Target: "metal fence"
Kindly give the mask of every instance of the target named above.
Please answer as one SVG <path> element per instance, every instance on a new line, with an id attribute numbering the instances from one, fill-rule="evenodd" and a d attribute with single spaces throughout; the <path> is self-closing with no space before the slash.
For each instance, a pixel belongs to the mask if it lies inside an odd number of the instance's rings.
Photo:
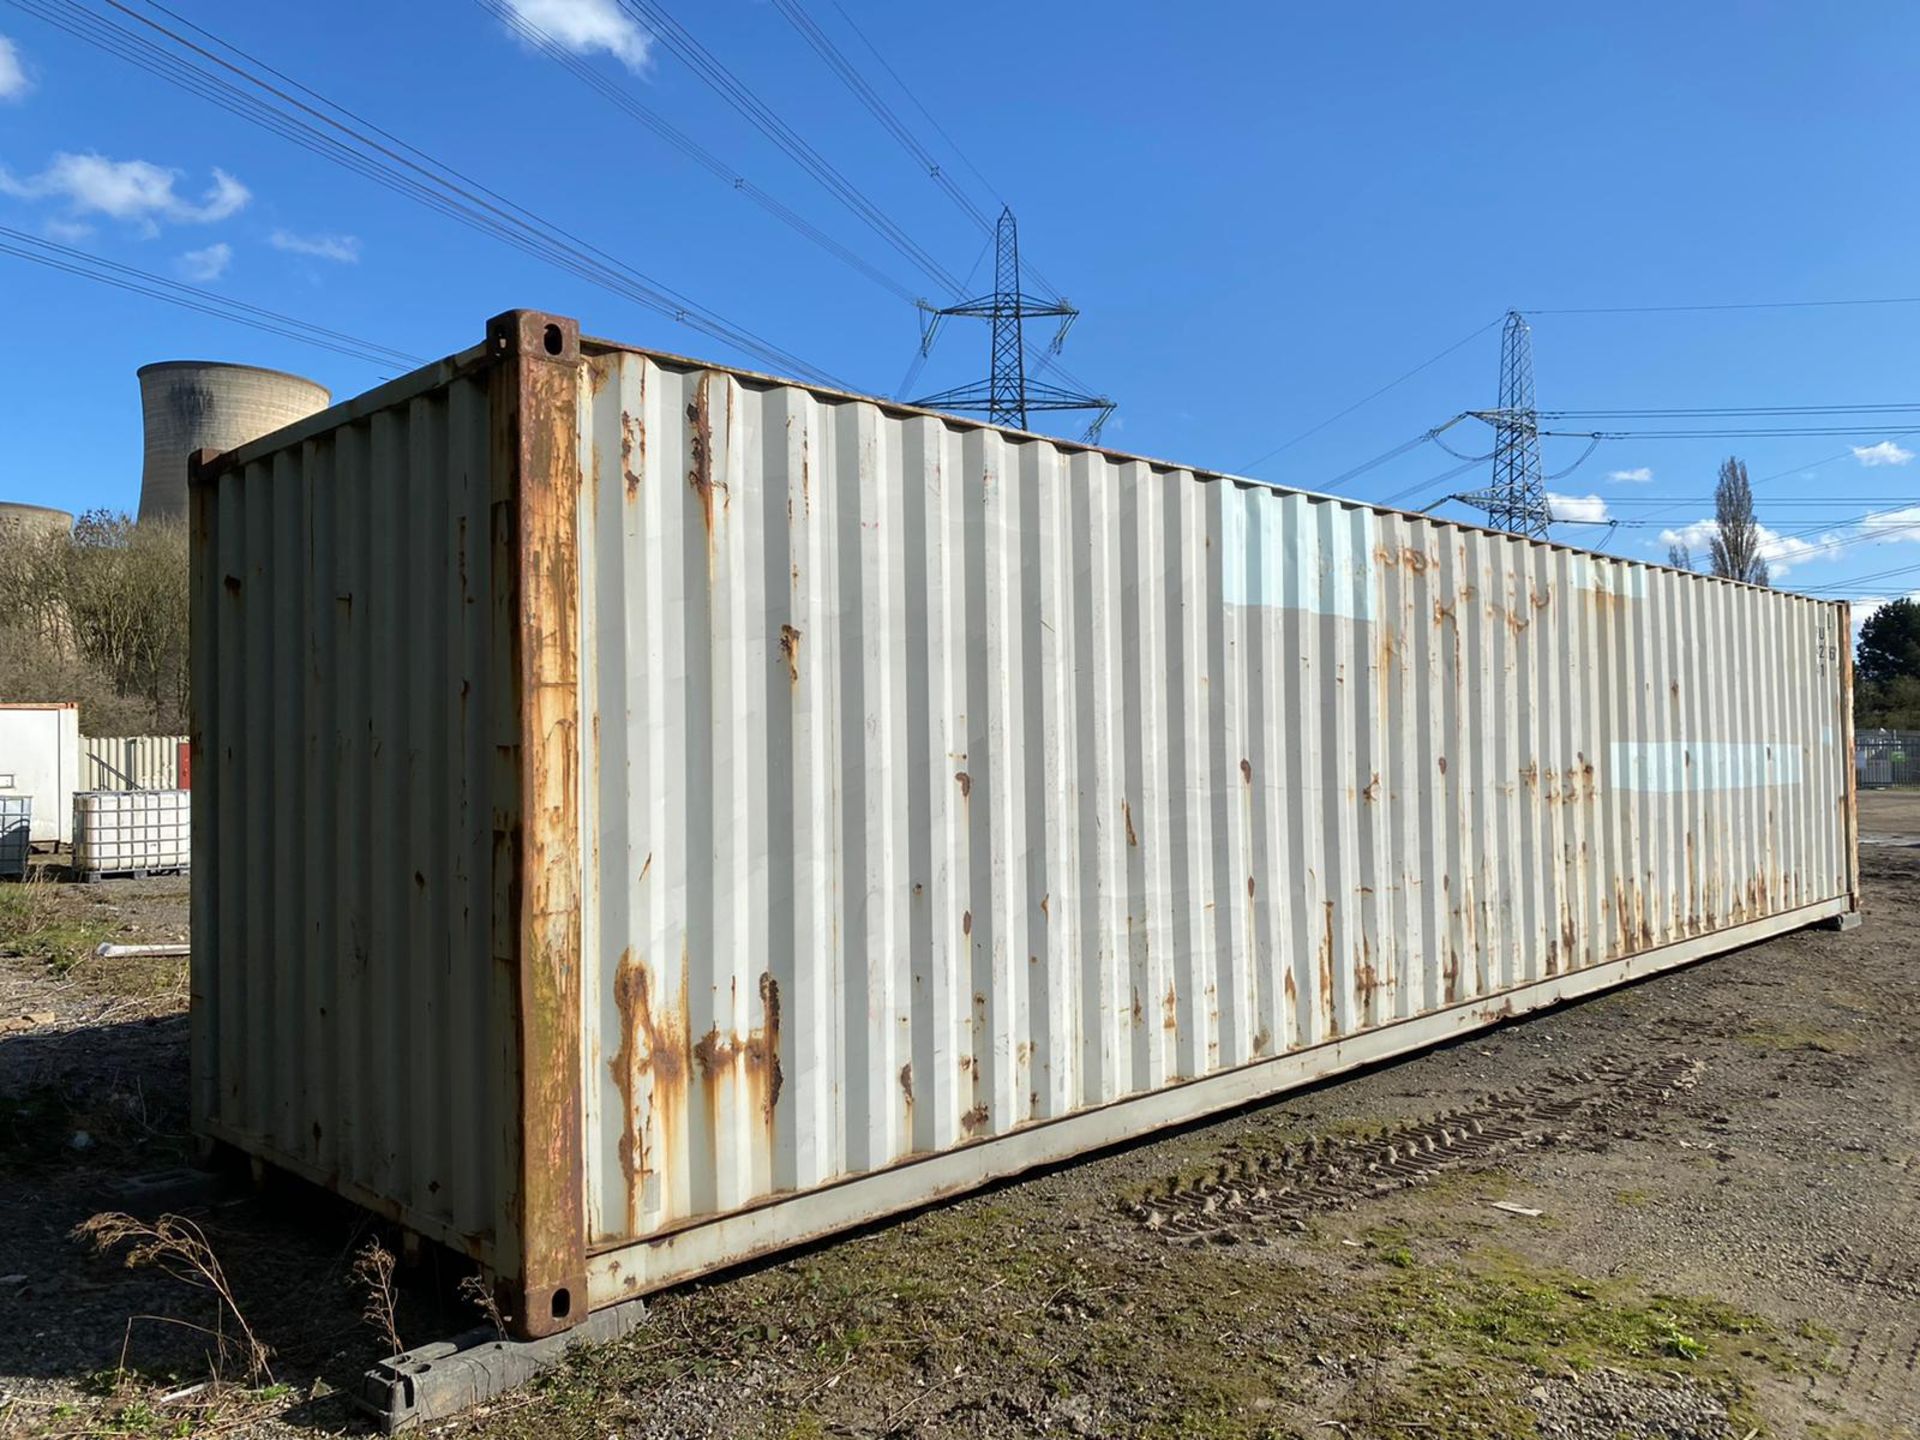
<path id="1" fill-rule="evenodd" d="M 182 787 L 178 755 L 187 743 L 186 736 L 84 736 L 79 790 L 124 792 L 140 790 L 170 790 Z"/>
<path id="2" fill-rule="evenodd" d="M 1855 732 L 1855 760 L 1858 785 L 1864 788 L 1883 788 L 1898 785 L 1920 785 L 1920 731 L 1879 730 Z"/>

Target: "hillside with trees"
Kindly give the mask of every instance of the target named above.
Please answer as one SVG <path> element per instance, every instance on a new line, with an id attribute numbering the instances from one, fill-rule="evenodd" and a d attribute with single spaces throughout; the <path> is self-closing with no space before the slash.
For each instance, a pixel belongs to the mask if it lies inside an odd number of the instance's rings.
<path id="1" fill-rule="evenodd" d="M 130 517 L 102 510 L 83 514 L 70 534 L 38 535 L 0 527 L 0 660 L 0 702 L 80 701 L 82 730 L 91 734 L 185 733 L 189 695 L 187 535 L 183 524 L 135 523 Z"/>

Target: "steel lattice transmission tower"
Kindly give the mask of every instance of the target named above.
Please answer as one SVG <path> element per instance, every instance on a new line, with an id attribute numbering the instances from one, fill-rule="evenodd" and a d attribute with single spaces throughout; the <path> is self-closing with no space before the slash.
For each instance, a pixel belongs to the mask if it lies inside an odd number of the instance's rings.
<path id="1" fill-rule="evenodd" d="M 1079 311 L 1062 298 L 1047 301 L 1025 293 L 1021 287 L 1017 227 L 1011 208 L 1003 208 L 995 228 L 996 272 L 994 293 L 939 309 L 921 302 L 923 317 L 920 354 L 926 358 L 942 321 L 949 317 L 981 318 L 991 321 L 990 373 L 987 380 L 958 387 L 909 402 L 925 408 L 962 413 L 985 413 L 991 423 L 1026 430 L 1034 412 L 1088 410 L 1097 412 L 1085 435 L 1089 441 L 1097 440 L 1102 426 L 1115 407 L 1109 398 L 1069 390 L 1034 379 L 1027 373 L 1024 322 L 1031 319 L 1058 318 L 1061 322 L 1048 347 L 1048 354 L 1058 354 Z"/>
<path id="2" fill-rule="evenodd" d="M 1495 428 L 1492 480 L 1489 489 L 1457 498 L 1486 511 L 1493 528 L 1531 537 L 1546 538 L 1551 520 L 1540 453 L 1538 416 L 1535 401 L 1530 329 L 1520 312 L 1508 311 L 1502 333 L 1499 406 L 1496 410 L 1472 412 Z"/>

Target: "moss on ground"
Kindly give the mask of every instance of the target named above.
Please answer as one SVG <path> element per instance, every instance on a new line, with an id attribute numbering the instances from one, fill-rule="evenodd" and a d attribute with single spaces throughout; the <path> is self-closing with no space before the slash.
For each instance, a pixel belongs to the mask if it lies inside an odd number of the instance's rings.
<path id="1" fill-rule="evenodd" d="M 1113 1432 L 1177 1440 L 1246 1440 L 1293 1432 L 1302 1415 L 1332 1413 L 1355 1434 L 1396 1433 L 1388 1419 L 1416 1420 L 1437 1437 L 1533 1436 L 1526 1391 L 1542 1374 L 1610 1367 L 1659 1383 L 1699 1382 L 1734 1404 L 1745 1403 L 1751 1367 L 1791 1368 L 1802 1363 L 1793 1344 L 1759 1318 L 1706 1297 L 1672 1294 L 1534 1264 L 1510 1252 L 1388 1225 L 1367 1230 L 1359 1252 L 1335 1242 L 1184 1247 L 1119 1243 L 1104 1219 L 1083 1232 L 982 1199 L 747 1275 L 665 1296 L 648 1328 L 625 1343 L 577 1354 L 531 1407 L 478 1427 L 489 1436 L 599 1435 L 702 1379 L 734 1389 L 736 1376 L 756 1376 L 740 1433 L 799 1437 L 895 1426 L 894 1408 L 912 1401 L 915 1426 L 935 1435 L 964 1432 L 983 1406 L 1021 1403 L 1011 1417 L 1039 1431 L 1050 1404 L 1073 1395 L 1097 1396 Z"/>
<path id="2" fill-rule="evenodd" d="M 1787 1052 L 1801 1050 L 1840 1055 L 1854 1055 L 1862 1049 L 1862 1038 L 1842 1030 L 1805 1025 L 1763 1025 L 1736 1037 L 1739 1043 L 1759 1050 Z"/>

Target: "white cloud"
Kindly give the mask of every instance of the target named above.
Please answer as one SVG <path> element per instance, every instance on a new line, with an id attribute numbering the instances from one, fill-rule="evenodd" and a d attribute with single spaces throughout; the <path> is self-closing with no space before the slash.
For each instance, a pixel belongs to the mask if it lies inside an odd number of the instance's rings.
<path id="1" fill-rule="evenodd" d="M 1844 558 L 1857 553 L 1861 544 L 1920 543 L 1920 504 L 1865 515 L 1852 529 L 1828 531 L 1813 536 L 1783 535 L 1763 525 L 1758 526 L 1761 557 L 1768 563 L 1772 576 L 1777 579 L 1793 568 L 1818 560 Z M 1659 537 L 1660 548 L 1679 543 L 1693 552 L 1698 562 L 1704 562 L 1718 527 L 1711 518 L 1702 518 L 1680 529 L 1663 530 Z M 1861 613 L 1856 609 L 1856 625 Z"/>
<path id="2" fill-rule="evenodd" d="M 1855 457 L 1863 466 L 1874 467 L 1889 465 L 1905 465 L 1914 458 L 1914 452 L 1901 447 L 1891 440 L 1884 440 L 1874 445 L 1851 447 Z"/>
<path id="3" fill-rule="evenodd" d="M 629 70 L 639 74 L 647 66 L 653 41 L 613 0 L 504 0 L 517 19 L 543 33 L 564 48 L 582 55 L 602 50 L 614 56 Z"/>
<path id="4" fill-rule="evenodd" d="M 16 101 L 24 97 L 32 87 L 18 49 L 14 42 L 5 36 L 0 36 L 0 101 Z"/>
<path id="5" fill-rule="evenodd" d="M 360 242 L 357 237 L 349 235 L 320 234 L 305 236 L 282 229 L 273 232 L 269 240 L 274 248 L 293 253 L 344 263 L 357 263 L 360 257 Z"/>
<path id="6" fill-rule="evenodd" d="M 43 226 L 43 232 L 48 238 L 60 242 L 70 244 L 86 239 L 92 235 L 93 227 L 83 222 L 54 218 L 50 218 Z"/>
<path id="7" fill-rule="evenodd" d="M 1650 467 L 1643 466 L 1630 469 L 1610 471 L 1607 477 L 1609 481 L 1628 483 L 1647 483 L 1653 479 L 1653 472 Z"/>
<path id="8" fill-rule="evenodd" d="M 1609 518 L 1607 504 L 1603 497 L 1592 493 L 1584 497 L 1561 495 L 1549 492 L 1547 498 L 1549 515 L 1556 521 L 1593 522 L 1604 522 Z"/>
<path id="9" fill-rule="evenodd" d="M 1757 525 L 1759 555 L 1768 565 L 1771 578 L 1777 580 L 1793 568 L 1828 556 L 1842 537 L 1831 533 L 1810 540 L 1804 537 L 1784 535 L 1764 525 Z M 1693 553 L 1697 563 L 1704 563 L 1710 552 L 1710 543 L 1718 534 L 1717 523 L 1710 518 L 1703 518 L 1677 530 L 1663 530 L 1659 537 L 1659 546 L 1681 545 Z"/>
<path id="10" fill-rule="evenodd" d="M 1860 521 L 1860 533 L 1872 535 L 1877 543 L 1888 543 L 1920 541 L 1920 506 L 1911 506 L 1899 509 L 1869 514 Z"/>
<path id="11" fill-rule="evenodd" d="M 222 242 L 182 254 L 178 262 L 181 273 L 189 280 L 204 282 L 219 278 L 226 270 L 232 258 L 232 249 L 229 244 Z"/>
<path id="12" fill-rule="evenodd" d="M 98 214 L 139 225 L 152 234 L 161 220 L 185 223 L 209 223 L 227 219 L 249 203 L 251 192 L 235 177 L 217 168 L 212 171 L 213 181 L 197 203 L 174 192 L 182 172 L 141 160 L 115 161 L 95 153 L 61 153 L 39 175 L 23 180 L 0 168 L 0 192 L 27 200 L 53 199 L 66 201 L 72 215 Z"/>
<path id="13" fill-rule="evenodd" d="M 1920 591 L 1914 591 L 1903 597 L 1884 597 L 1865 599 L 1855 599 L 1851 601 L 1851 622 L 1856 640 L 1862 626 L 1869 617 L 1893 599 L 1898 598 L 1920 601 Z"/>

